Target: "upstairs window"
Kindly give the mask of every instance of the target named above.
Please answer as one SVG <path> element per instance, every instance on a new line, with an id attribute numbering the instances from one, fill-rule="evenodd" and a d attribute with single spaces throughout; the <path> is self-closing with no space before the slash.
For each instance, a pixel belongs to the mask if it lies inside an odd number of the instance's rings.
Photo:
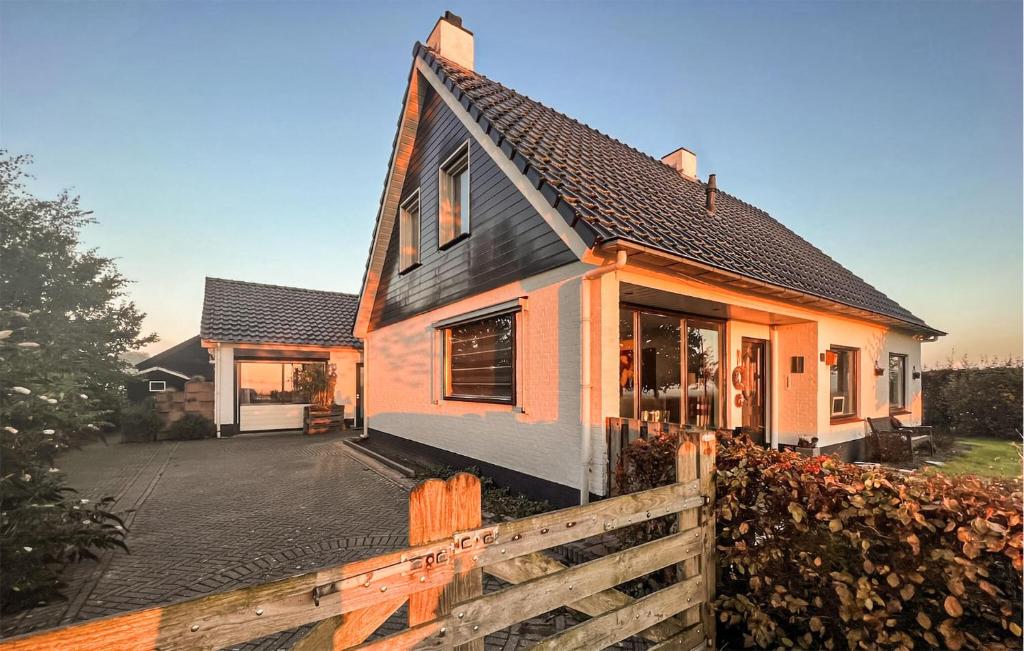
<path id="1" fill-rule="evenodd" d="M 401 204 L 400 209 L 399 229 L 400 245 L 400 272 L 405 272 L 419 265 L 420 261 L 420 212 L 419 189 Z"/>
<path id="2" fill-rule="evenodd" d="M 445 384 L 445 398 L 470 401 L 515 403 L 515 313 L 507 313 L 444 328 Z"/>
<path id="3" fill-rule="evenodd" d="M 906 394 L 906 374 L 907 356 L 900 354 L 889 354 L 889 394 L 890 412 L 895 413 L 905 411 L 907 407 Z"/>
<path id="4" fill-rule="evenodd" d="M 469 234 L 470 222 L 470 185 L 469 162 L 469 143 L 467 142 L 456 150 L 442 165 L 439 174 L 440 196 L 439 217 L 439 247 L 444 248 Z"/>
<path id="5" fill-rule="evenodd" d="M 857 369 L 858 363 L 857 350 L 832 346 L 829 351 L 835 356 L 835 362 L 830 369 L 830 412 L 833 419 L 852 417 L 857 414 Z"/>

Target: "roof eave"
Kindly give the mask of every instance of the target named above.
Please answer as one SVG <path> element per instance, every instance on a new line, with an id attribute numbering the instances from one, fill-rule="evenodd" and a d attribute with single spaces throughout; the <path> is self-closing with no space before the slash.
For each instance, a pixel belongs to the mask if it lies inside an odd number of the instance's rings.
<path id="1" fill-rule="evenodd" d="M 889 326 L 911 331 L 922 337 L 922 341 L 934 341 L 947 333 L 924 324 L 905 320 L 891 315 L 876 312 L 791 287 L 773 284 L 689 259 L 674 253 L 632 241 L 626 238 L 616 237 L 603 242 L 601 246 L 603 250 L 624 250 L 635 253 L 645 253 L 691 267 L 696 271 L 695 276 L 698 280 L 709 281 L 795 303 L 805 307 L 812 306 L 838 313 L 856 317 Z"/>

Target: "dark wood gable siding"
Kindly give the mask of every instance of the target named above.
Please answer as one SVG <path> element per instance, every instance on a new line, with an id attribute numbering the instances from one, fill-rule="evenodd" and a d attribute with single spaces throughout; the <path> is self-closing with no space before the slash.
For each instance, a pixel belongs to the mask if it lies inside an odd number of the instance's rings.
<path id="1" fill-rule="evenodd" d="M 403 200 L 420 188 L 421 266 L 399 275 L 399 227 L 393 229 L 371 318 L 371 328 L 380 327 L 493 288 L 575 261 L 575 256 L 468 132 L 435 91 L 423 82 L 427 89 L 416 138 L 402 195 Z M 470 143 L 470 185 L 471 231 L 469 237 L 443 250 L 438 249 L 439 182 L 437 173 L 441 163 L 468 139 Z"/>

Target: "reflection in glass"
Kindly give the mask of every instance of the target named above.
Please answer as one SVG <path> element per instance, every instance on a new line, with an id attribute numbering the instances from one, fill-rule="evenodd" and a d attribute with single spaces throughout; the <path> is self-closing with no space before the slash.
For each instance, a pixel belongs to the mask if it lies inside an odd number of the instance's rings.
<path id="1" fill-rule="evenodd" d="M 703 428 L 718 427 L 720 370 L 720 347 L 718 327 L 714 324 L 695 321 L 687 321 L 687 424 Z"/>
<path id="2" fill-rule="evenodd" d="M 309 396 L 293 390 L 293 376 L 296 369 L 314 365 L 323 366 L 324 362 L 302 363 L 280 362 L 239 362 L 238 367 L 239 404 L 304 404 L 309 402 Z"/>
<path id="3" fill-rule="evenodd" d="M 640 417 L 645 420 L 681 423 L 681 398 L 680 319 L 676 317 L 671 317 L 647 313 L 640 313 L 641 375 Z"/>
<path id="4" fill-rule="evenodd" d="M 635 374 L 635 368 L 634 351 L 635 347 L 634 332 L 634 311 L 629 309 L 620 309 L 620 355 L 619 360 L 620 364 L 619 373 L 620 418 L 635 418 L 634 402 L 635 396 L 634 384 Z"/>
<path id="5" fill-rule="evenodd" d="M 514 367 L 515 349 L 514 336 L 515 314 L 506 314 L 445 328 L 445 357 L 447 364 L 446 397 L 495 400 L 514 402 Z"/>
<path id="6" fill-rule="evenodd" d="M 906 409 L 906 356 L 898 354 L 890 354 L 889 359 L 889 399 L 891 411 L 898 411 Z"/>
<path id="7" fill-rule="evenodd" d="M 831 416 L 848 416 L 856 413 L 855 351 L 832 347 L 830 351 L 836 354 L 836 364 L 830 368 L 830 384 Z"/>

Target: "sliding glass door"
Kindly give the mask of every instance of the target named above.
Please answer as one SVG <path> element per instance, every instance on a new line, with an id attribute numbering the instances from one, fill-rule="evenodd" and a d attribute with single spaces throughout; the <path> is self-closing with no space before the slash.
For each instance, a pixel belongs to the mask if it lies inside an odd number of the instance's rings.
<path id="1" fill-rule="evenodd" d="M 703 428 L 716 428 L 721 421 L 721 323 L 623 306 L 620 311 L 620 371 L 619 375 L 620 417 L 687 424 Z"/>

